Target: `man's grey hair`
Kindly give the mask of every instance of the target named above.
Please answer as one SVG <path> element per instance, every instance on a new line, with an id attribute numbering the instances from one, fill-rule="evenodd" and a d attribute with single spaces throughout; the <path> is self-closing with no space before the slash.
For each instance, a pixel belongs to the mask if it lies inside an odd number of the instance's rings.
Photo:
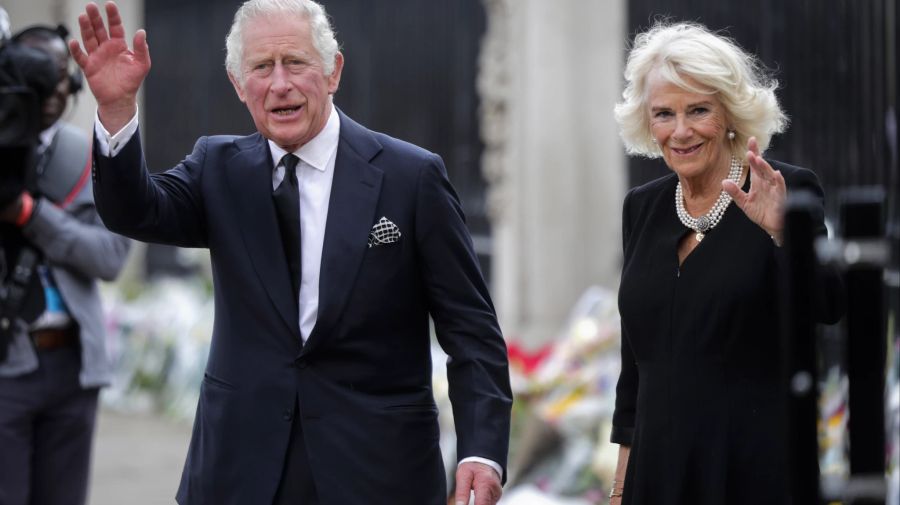
<path id="1" fill-rule="evenodd" d="M 323 7 L 317 2 L 310 0 L 248 0 L 237 10 L 230 30 L 226 38 L 226 71 L 242 84 L 244 80 L 242 65 L 243 55 L 243 31 L 248 21 L 256 18 L 284 14 L 301 16 L 307 19 L 310 26 L 313 45 L 317 51 L 322 62 L 325 75 L 330 75 L 334 70 L 336 57 L 339 50 L 339 46 L 329 19 Z"/>

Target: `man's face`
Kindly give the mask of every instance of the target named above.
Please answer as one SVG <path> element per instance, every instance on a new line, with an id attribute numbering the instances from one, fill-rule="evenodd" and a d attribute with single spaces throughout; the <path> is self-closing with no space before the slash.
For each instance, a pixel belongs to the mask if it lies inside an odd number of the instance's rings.
<path id="1" fill-rule="evenodd" d="M 44 101 L 42 108 L 42 129 L 48 128 L 58 121 L 64 112 L 71 92 L 69 80 L 68 63 L 69 54 L 64 42 L 58 38 L 47 40 L 37 37 L 25 37 L 21 42 L 21 44 L 44 52 L 53 58 L 59 69 L 59 79 L 53 93 Z"/>
<path id="2" fill-rule="evenodd" d="M 337 54 L 334 70 L 331 75 L 324 75 L 322 61 L 313 44 L 309 24 L 305 18 L 291 15 L 261 17 L 248 21 L 243 32 L 243 51 L 241 68 L 243 82 L 236 76 L 228 75 L 241 101 L 245 103 L 259 132 L 290 153 L 312 139 L 324 128 L 330 113 L 331 96 L 338 88 L 343 61 L 341 53 Z"/>

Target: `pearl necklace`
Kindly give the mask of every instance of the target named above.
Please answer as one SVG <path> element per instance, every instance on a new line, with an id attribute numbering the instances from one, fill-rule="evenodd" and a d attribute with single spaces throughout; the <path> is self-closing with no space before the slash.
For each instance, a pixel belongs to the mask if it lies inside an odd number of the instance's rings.
<path id="1" fill-rule="evenodd" d="M 714 227 L 718 224 L 727 208 L 732 201 L 731 197 L 726 191 L 722 190 L 718 198 L 710 210 L 705 214 L 697 218 L 692 217 L 685 209 L 684 200 L 681 182 L 679 181 L 676 186 L 675 199 L 676 213 L 683 225 L 695 231 L 696 233 L 695 237 L 698 242 L 702 241 L 706 234 Z M 742 173 L 742 164 L 732 155 L 728 179 L 738 184 Z"/>

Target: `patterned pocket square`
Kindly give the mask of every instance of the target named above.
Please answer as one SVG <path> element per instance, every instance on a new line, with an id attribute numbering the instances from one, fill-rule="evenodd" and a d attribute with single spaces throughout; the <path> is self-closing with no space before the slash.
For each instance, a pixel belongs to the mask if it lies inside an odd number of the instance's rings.
<path id="1" fill-rule="evenodd" d="M 376 246 L 398 242 L 402 234 L 396 224 L 392 222 L 385 217 L 382 217 L 372 228 L 368 238 L 368 247 L 370 248 Z"/>

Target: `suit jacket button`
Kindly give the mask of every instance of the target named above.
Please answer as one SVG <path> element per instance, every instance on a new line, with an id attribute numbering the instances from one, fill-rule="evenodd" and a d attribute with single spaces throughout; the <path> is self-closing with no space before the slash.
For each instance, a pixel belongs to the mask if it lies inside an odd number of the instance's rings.
<path id="1" fill-rule="evenodd" d="M 283 420 L 286 421 L 291 421 L 293 416 L 293 414 L 291 410 L 285 410 L 283 413 Z"/>

